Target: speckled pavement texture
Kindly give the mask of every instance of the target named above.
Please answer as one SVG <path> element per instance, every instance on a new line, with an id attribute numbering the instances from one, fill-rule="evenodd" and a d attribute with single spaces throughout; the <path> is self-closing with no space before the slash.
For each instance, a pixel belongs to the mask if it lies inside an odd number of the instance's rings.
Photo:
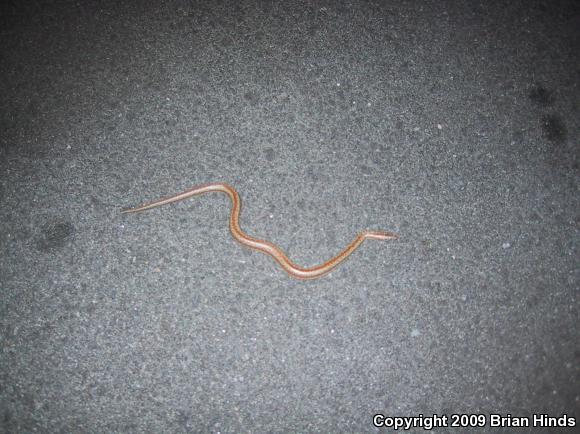
<path id="1" fill-rule="evenodd" d="M 0 6 L 0 433 L 173 433 L 394 432 L 373 424 L 373 416 L 484 415 L 485 425 L 474 429 L 444 427 L 432 432 L 528 433 L 577 432 L 580 413 L 579 242 L 580 208 L 580 7 L 578 1 L 237 1 L 11 1 Z M 228 233 L 229 201 L 221 194 L 208 195 L 134 215 L 121 215 L 119 210 L 213 180 L 234 184 L 243 199 L 242 226 L 249 234 L 276 242 L 300 265 L 316 265 L 337 253 L 363 228 L 397 231 L 400 241 L 367 241 L 348 261 L 324 278 L 307 282 L 290 279 L 269 256 L 239 246 Z M 492 428 L 489 414 L 562 417 L 577 427 Z M 419 425 L 406 432 L 426 432 Z"/>

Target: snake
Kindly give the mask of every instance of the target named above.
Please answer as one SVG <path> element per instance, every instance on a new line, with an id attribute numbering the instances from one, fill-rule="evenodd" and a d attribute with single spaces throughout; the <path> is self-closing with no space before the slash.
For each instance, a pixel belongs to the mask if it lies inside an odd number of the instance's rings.
<path id="1" fill-rule="evenodd" d="M 232 235 L 239 243 L 247 247 L 264 253 L 272 257 L 291 277 L 304 280 L 314 279 L 324 276 L 345 260 L 367 239 L 378 240 L 394 240 L 399 238 L 397 234 L 385 231 L 373 231 L 365 230 L 359 233 L 353 241 L 338 254 L 322 264 L 308 268 L 301 267 L 292 262 L 280 248 L 271 242 L 251 237 L 242 230 L 239 223 L 241 204 L 240 196 L 234 187 L 222 182 L 198 185 L 179 193 L 150 202 L 145 203 L 134 208 L 124 209 L 120 213 L 136 213 L 189 198 L 193 196 L 216 192 L 224 193 L 230 198 L 232 205 L 229 221 L 229 228 Z"/>

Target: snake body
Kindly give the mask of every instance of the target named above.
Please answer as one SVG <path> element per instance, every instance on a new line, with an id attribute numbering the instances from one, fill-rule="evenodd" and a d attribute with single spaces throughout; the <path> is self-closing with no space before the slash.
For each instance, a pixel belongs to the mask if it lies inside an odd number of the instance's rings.
<path id="1" fill-rule="evenodd" d="M 232 206 L 229 223 L 230 230 L 234 238 L 243 245 L 267 254 L 273 257 L 290 276 L 300 279 L 315 279 L 328 273 L 348 257 L 367 239 L 383 240 L 398 239 L 397 235 L 393 233 L 384 231 L 363 231 L 342 251 L 334 257 L 320 265 L 309 268 L 303 268 L 292 262 L 282 250 L 271 242 L 254 238 L 248 235 L 240 228 L 239 219 L 241 208 L 241 202 L 238 192 L 230 185 L 223 183 L 211 183 L 193 187 L 183 192 L 141 205 L 137 207 L 120 211 L 124 213 L 135 213 L 182 200 L 197 195 L 213 192 L 219 192 L 227 194 L 232 202 Z"/>

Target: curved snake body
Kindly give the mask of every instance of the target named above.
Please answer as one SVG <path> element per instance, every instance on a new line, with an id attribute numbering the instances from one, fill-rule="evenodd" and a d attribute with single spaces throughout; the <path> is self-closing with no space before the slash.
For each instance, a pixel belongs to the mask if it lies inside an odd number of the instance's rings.
<path id="1" fill-rule="evenodd" d="M 182 200 L 197 195 L 213 192 L 221 192 L 227 194 L 232 202 L 232 206 L 229 223 L 230 230 L 234 238 L 243 245 L 265 253 L 273 257 L 290 276 L 300 279 L 315 279 L 328 273 L 347 258 L 351 254 L 367 239 L 383 240 L 398 239 L 397 235 L 393 233 L 384 231 L 363 231 L 339 254 L 322 264 L 311 268 L 303 268 L 292 262 L 282 250 L 271 242 L 254 238 L 248 235 L 240 228 L 239 219 L 241 208 L 241 202 L 238 192 L 231 186 L 224 183 L 212 183 L 193 187 L 183 192 L 141 205 L 135 208 L 125 210 L 121 213 L 134 213 Z"/>

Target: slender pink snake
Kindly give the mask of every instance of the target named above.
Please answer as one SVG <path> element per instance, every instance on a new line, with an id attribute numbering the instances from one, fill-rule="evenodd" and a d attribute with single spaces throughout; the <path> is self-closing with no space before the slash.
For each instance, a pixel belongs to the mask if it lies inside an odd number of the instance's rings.
<path id="1" fill-rule="evenodd" d="M 233 237 L 244 246 L 263 252 L 273 257 L 290 276 L 300 279 L 314 279 L 327 274 L 354 252 L 366 239 L 384 240 L 399 239 L 396 234 L 384 231 L 363 231 L 339 254 L 320 265 L 310 268 L 303 268 L 292 262 L 282 250 L 271 242 L 254 238 L 242 231 L 239 224 L 239 219 L 241 208 L 241 200 L 236 190 L 230 185 L 223 183 L 213 183 L 196 186 L 180 193 L 141 205 L 135 208 L 123 210 L 122 213 L 134 213 L 144 211 L 156 207 L 185 199 L 195 195 L 199 195 L 212 192 L 221 192 L 227 194 L 232 202 L 229 226 Z"/>

